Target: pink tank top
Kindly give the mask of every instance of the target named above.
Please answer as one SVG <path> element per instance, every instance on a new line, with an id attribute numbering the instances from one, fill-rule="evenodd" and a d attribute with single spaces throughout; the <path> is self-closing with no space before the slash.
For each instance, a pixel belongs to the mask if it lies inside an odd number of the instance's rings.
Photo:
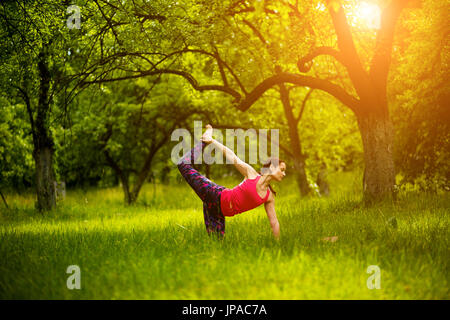
<path id="1" fill-rule="evenodd" d="M 224 216 L 232 216 L 252 209 L 258 206 L 267 201 L 270 192 L 268 188 L 265 198 L 261 198 L 257 192 L 256 185 L 259 180 L 261 176 L 259 176 L 253 179 L 245 179 L 237 186 L 232 189 L 227 188 L 222 191 L 221 196 L 221 209 Z"/>

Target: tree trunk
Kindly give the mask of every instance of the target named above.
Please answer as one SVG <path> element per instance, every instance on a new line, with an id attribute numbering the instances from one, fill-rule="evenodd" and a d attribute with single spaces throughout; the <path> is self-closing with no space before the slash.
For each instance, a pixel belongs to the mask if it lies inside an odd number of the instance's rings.
<path id="1" fill-rule="evenodd" d="M 34 157 L 36 169 L 37 202 L 36 207 L 39 211 L 46 211 L 50 210 L 56 206 L 56 202 L 54 185 L 55 177 L 54 179 L 53 162 L 53 148 L 48 146 L 44 147 L 39 147 L 34 153 Z"/>
<path id="2" fill-rule="evenodd" d="M 36 207 L 39 211 L 43 211 L 50 210 L 56 206 L 55 192 L 54 185 L 55 177 L 53 164 L 54 144 L 50 131 L 49 124 L 49 101 L 50 73 L 48 68 L 47 57 L 44 51 L 39 54 L 38 66 L 40 79 L 39 99 L 33 137 L 33 142 L 34 146 L 33 155 L 35 161 L 36 173 L 37 202 Z"/>
<path id="3" fill-rule="evenodd" d="M 395 178 L 395 173 L 393 157 L 393 126 L 386 112 L 383 114 L 373 113 L 366 113 L 357 117 L 362 139 L 364 151 L 365 168 L 363 182 L 364 200 L 370 202 L 384 198 L 390 198 L 394 196 Z"/>
<path id="4" fill-rule="evenodd" d="M 294 153 L 294 170 L 296 174 L 296 180 L 299 187 L 300 192 L 302 196 L 306 196 L 309 195 L 311 190 L 308 182 L 305 170 L 305 165 L 304 158 L 301 154 Z M 291 145 L 293 146 L 296 142 L 292 142 Z"/>
<path id="5" fill-rule="evenodd" d="M 283 105 L 286 118 L 288 122 L 290 142 L 291 143 L 293 159 L 294 163 L 294 171 L 296 176 L 296 180 L 300 191 L 301 196 L 307 196 L 311 190 L 307 178 L 305 170 L 305 158 L 302 152 L 300 139 L 298 133 L 297 125 L 297 121 L 295 120 L 289 98 L 289 94 L 284 84 L 280 84 L 280 94 L 281 100 Z"/>
<path id="6" fill-rule="evenodd" d="M 106 149 L 104 149 L 103 152 L 108 165 L 113 169 L 116 175 L 120 180 L 124 194 L 124 198 L 125 204 L 130 204 L 134 201 L 132 193 L 130 192 L 129 183 L 129 176 L 127 172 L 124 172 L 114 160 Z M 102 143 L 106 144 L 107 139 Z"/>
<path id="7" fill-rule="evenodd" d="M 124 194 L 124 200 L 125 204 L 131 204 L 133 201 L 133 197 L 132 192 L 130 192 L 129 182 L 129 178 L 127 174 L 120 170 L 119 172 L 116 171 L 117 174 L 121 182 L 122 187 Z"/>
<path id="8" fill-rule="evenodd" d="M 134 185 L 129 204 L 136 202 L 140 191 L 149 174 L 151 167 L 152 161 L 156 151 L 152 150 L 151 149 L 147 155 L 146 160 L 140 172 Z"/>
<path id="9" fill-rule="evenodd" d="M 4 196 L 2 192 L 1 191 L 0 189 L 0 194 L 3 201 L 7 209 L 9 209 L 8 205 Z"/>

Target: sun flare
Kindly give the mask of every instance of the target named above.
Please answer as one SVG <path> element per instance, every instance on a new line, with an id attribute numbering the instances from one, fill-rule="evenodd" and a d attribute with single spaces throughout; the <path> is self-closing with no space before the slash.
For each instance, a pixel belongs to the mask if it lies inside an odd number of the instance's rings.
<path id="1" fill-rule="evenodd" d="M 381 10 L 379 6 L 373 3 L 366 2 L 361 0 L 355 7 L 353 11 L 354 20 L 354 24 L 361 25 L 361 24 L 368 28 L 373 29 L 380 29 Z"/>

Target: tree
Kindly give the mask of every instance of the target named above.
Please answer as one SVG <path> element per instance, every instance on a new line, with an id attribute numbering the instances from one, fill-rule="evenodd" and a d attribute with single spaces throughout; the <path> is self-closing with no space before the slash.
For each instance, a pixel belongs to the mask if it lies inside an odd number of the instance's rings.
<path id="1" fill-rule="evenodd" d="M 379 199 L 393 194 L 395 183 L 395 173 L 392 153 L 393 149 L 393 130 L 391 121 L 389 117 L 387 95 L 387 79 L 390 65 L 395 26 L 401 12 L 407 5 L 409 1 L 392 1 L 383 11 L 381 18 L 381 26 L 377 33 L 375 48 L 368 72 L 362 65 L 360 56 L 357 52 L 354 40 L 342 5 L 337 1 L 328 1 L 327 5 L 333 24 L 337 39 L 338 50 L 329 46 L 316 47 L 307 55 L 298 60 L 297 64 L 300 72 L 305 73 L 311 69 L 313 59 L 325 55 L 332 57 L 343 66 L 347 72 L 357 98 L 340 86 L 317 77 L 282 72 L 266 79 L 259 84 L 240 101 L 237 107 L 242 110 L 246 110 L 267 90 L 273 86 L 282 83 L 290 83 L 301 86 L 306 86 L 324 91 L 332 95 L 355 113 L 361 134 L 364 150 L 365 169 L 364 178 L 364 195 L 367 200 Z M 293 11 L 299 12 L 298 7 L 290 5 Z"/>
<path id="2" fill-rule="evenodd" d="M 188 128 L 191 117 L 198 115 L 203 117 L 202 111 L 191 103 L 178 80 L 169 82 L 164 76 L 153 79 L 130 80 L 100 85 L 100 90 L 93 87 L 87 89 L 85 93 L 79 96 L 82 104 L 72 107 L 72 119 L 73 125 L 69 128 L 73 135 L 65 150 L 75 148 L 78 157 L 94 165 L 88 169 L 93 171 L 95 166 L 107 166 L 112 169 L 122 187 L 125 204 L 130 205 L 137 201 L 143 185 L 151 177 L 155 157 L 170 141 L 172 131 L 179 127 Z M 170 159 L 170 150 L 164 156 Z M 66 170 L 70 170 L 71 163 L 69 162 Z M 66 157 L 65 161 L 71 160 Z"/>
<path id="3" fill-rule="evenodd" d="M 13 2 L 9 1 L 0 3 L 0 51 L 2 90 L 7 96 L 13 99 L 19 94 L 23 101 L 28 114 L 33 144 L 33 155 L 36 171 L 37 210 L 51 210 L 55 205 L 54 182 L 55 178 L 54 165 L 54 143 L 50 129 L 50 120 L 51 108 L 55 98 L 54 94 L 61 88 L 56 80 L 60 78 L 65 53 L 62 49 L 66 34 L 60 28 L 61 20 L 57 18 L 62 15 L 65 9 L 60 3 L 42 2 L 36 6 L 20 1 Z"/>
<path id="4" fill-rule="evenodd" d="M 173 41 L 169 44 L 146 37 L 145 42 L 154 44 L 152 52 L 137 51 L 128 46 L 114 57 L 125 56 L 140 62 L 139 66 L 118 77 L 104 77 L 87 83 L 107 82 L 163 74 L 170 74 L 184 77 L 197 91 L 214 90 L 222 92 L 233 98 L 234 105 L 238 110 L 246 111 L 268 90 L 286 83 L 325 91 L 355 113 L 363 143 L 365 169 L 363 181 L 365 200 L 371 200 L 392 196 L 395 189 L 395 174 L 393 158 L 393 129 L 388 109 L 387 86 L 396 23 L 405 7 L 414 2 L 406 0 L 390 1 L 384 8 L 381 15 L 381 25 L 374 38 L 375 45 L 371 55 L 358 53 L 365 44 L 356 42 L 344 10 L 350 2 L 345 2 L 345 6 L 339 1 L 326 1 L 332 25 L 328 28 L 316 0 L 300 4 L 285 1 L 277 3 L 271 1 L 201 2 L 187 2 L 165 12 L 161 3 L 141 4 L 138 14 L 134 8 L 125 8 L 123 12 L 131 10 L 143 30 L 150 25 L 159 35 L 164 34 Z M 276 47 L 283 32 L 283 20 L 296 19 L 300 23 L 306 17 L 308 21 L 301 24 L 304 34 L 313 40 L 296 41 L 309 48 L 308 53 L 293 62 L 293 56 L 301 52 L 301 45 L 297 46 L 298 51 Z M 255 51 L 248 39 L 240 38 L 241 43 L 226 38 L 229 33 L 223 31 L 229 27 L 241 30 L 241 24 L 253 29 L 254 34 L 273 51 L 272 57 L 280 57 L 280 61 L 269 61 L 260 51 Z M 314 75 L 313 60 L 321 57 L 332 58 L 337 70 L 342 72 L 327 74 L 319 70 Z M 267 42 L 259 28 L 252 28 L 255 24 L 245 18 L 233 24 L 236 17 L 246 15 L 251 19 L 271 21 L 259 24 L 278 33 Z M 211 63 L 215 64 L 216 74 L 222 83 L 202 84 L 199 80 L 207 80 L 200 67 Z M 321 14 L 325 32 L 332 30 L 335 34 L 327 33 L 315 36 L 316 31 L 311 26 Z M 123 7 L 105 3 L 104 7 L 111 11 L 110 16 Z M 318 37 L 324 42 L 326 37 L 331 45 L 316 45 Z M 195 55 L 204 57 L 195 63 L 187 64 Z M 259 74 L 262 79 L 255 87 L 255 74 Z M 267 60 L 272 64 L 271 68 L 263 68 Z M 292 64 L 297 66 L 299 73 L 293 73 Z M 286 41 L 291 45 L 295 36 Z M 371 56 L 369 62 L 365 63 L 366 56 Z M 271 18 L 281 23 L 275 25 Z M 245 52 L 243 46 L 251 48 Z M 293 35 L 298 30 L 290 30 Z M 250 56 L 242 56 L 247 51 Z M 274 68 L 281 64 L 280 69 Z M 248 90 L 249 85 L 254 89 Z"/>
<path id="5" fill-rule="evenodd" d="M 54 183 L 55 179 L 55 142 L 51 131 L 57 121 L 66 121 L 67 110 L 74 98 L 87 87 L 83 81 L 91 75 L 99 66 L 108 67 L 108 63 L 102 59 L 103 55 L 112 51 L 115 44 L 115 33 L 110 21 L 99 16 L 95 4 L 86 2 L 83 8 L 83 21 L 80 29 L 69 29 L 67 22 L 68 17 L 67 10 L 70 5 L 68 1 L 61 1 L 42 0 L 38 2 L 19 1 L 5 1 L 0 4 L 0 72 L 0 90 L 8 99 L 15 100 L 19 94 L 26 108 L 33 142 L 33 157 L 35 164 L 35 181 L 37 198 L 36 207 L 39 211 L 46 211 L 55 207 Z M 92 39 L 101 43 L 99 48 L 92 45 Z"/>
<path id="6" fill-rule="evenodd" d="M 396 47 L 393 57 L 393 68 L 395 72 L 392 78 L 392 88 L 390 92 L 390 96 L 393 102 L 393 120 L 396 130 L 396 150 L 395 154 L 396 166 L 400 174 L 399 184 L 404 185 L 413 184 L 423 190 L 450 190 L 450 108 L 450 84 L 448 72 L 450 60 L 449 51 L 449 28 L 446 14 L 449 10 L 449 4 L 441 1 L 428 1 L 423 3 L 423 8 L 418 13 L 406 15 L 398 29 L 403 39 Z"/>

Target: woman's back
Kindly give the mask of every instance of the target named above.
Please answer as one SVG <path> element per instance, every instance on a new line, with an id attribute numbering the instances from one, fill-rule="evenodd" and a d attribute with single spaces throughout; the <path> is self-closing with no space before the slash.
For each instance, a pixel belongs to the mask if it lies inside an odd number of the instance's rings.
<path id="1" fill-rule="evenodd" d="M 221 196 L 221 209 L 224 216 L 232 216 L 252 209 L 258 206 L 267 201 L 270 193 L 269 189 L 268 189 L 265 197 L 263 199 L 257 192 L 256 185 L 259 180 L 261 176 L 259 176 L 253 179 L 245 179 L 238 185 L 232 189 L 227 188 L 222 191 Z"/>

